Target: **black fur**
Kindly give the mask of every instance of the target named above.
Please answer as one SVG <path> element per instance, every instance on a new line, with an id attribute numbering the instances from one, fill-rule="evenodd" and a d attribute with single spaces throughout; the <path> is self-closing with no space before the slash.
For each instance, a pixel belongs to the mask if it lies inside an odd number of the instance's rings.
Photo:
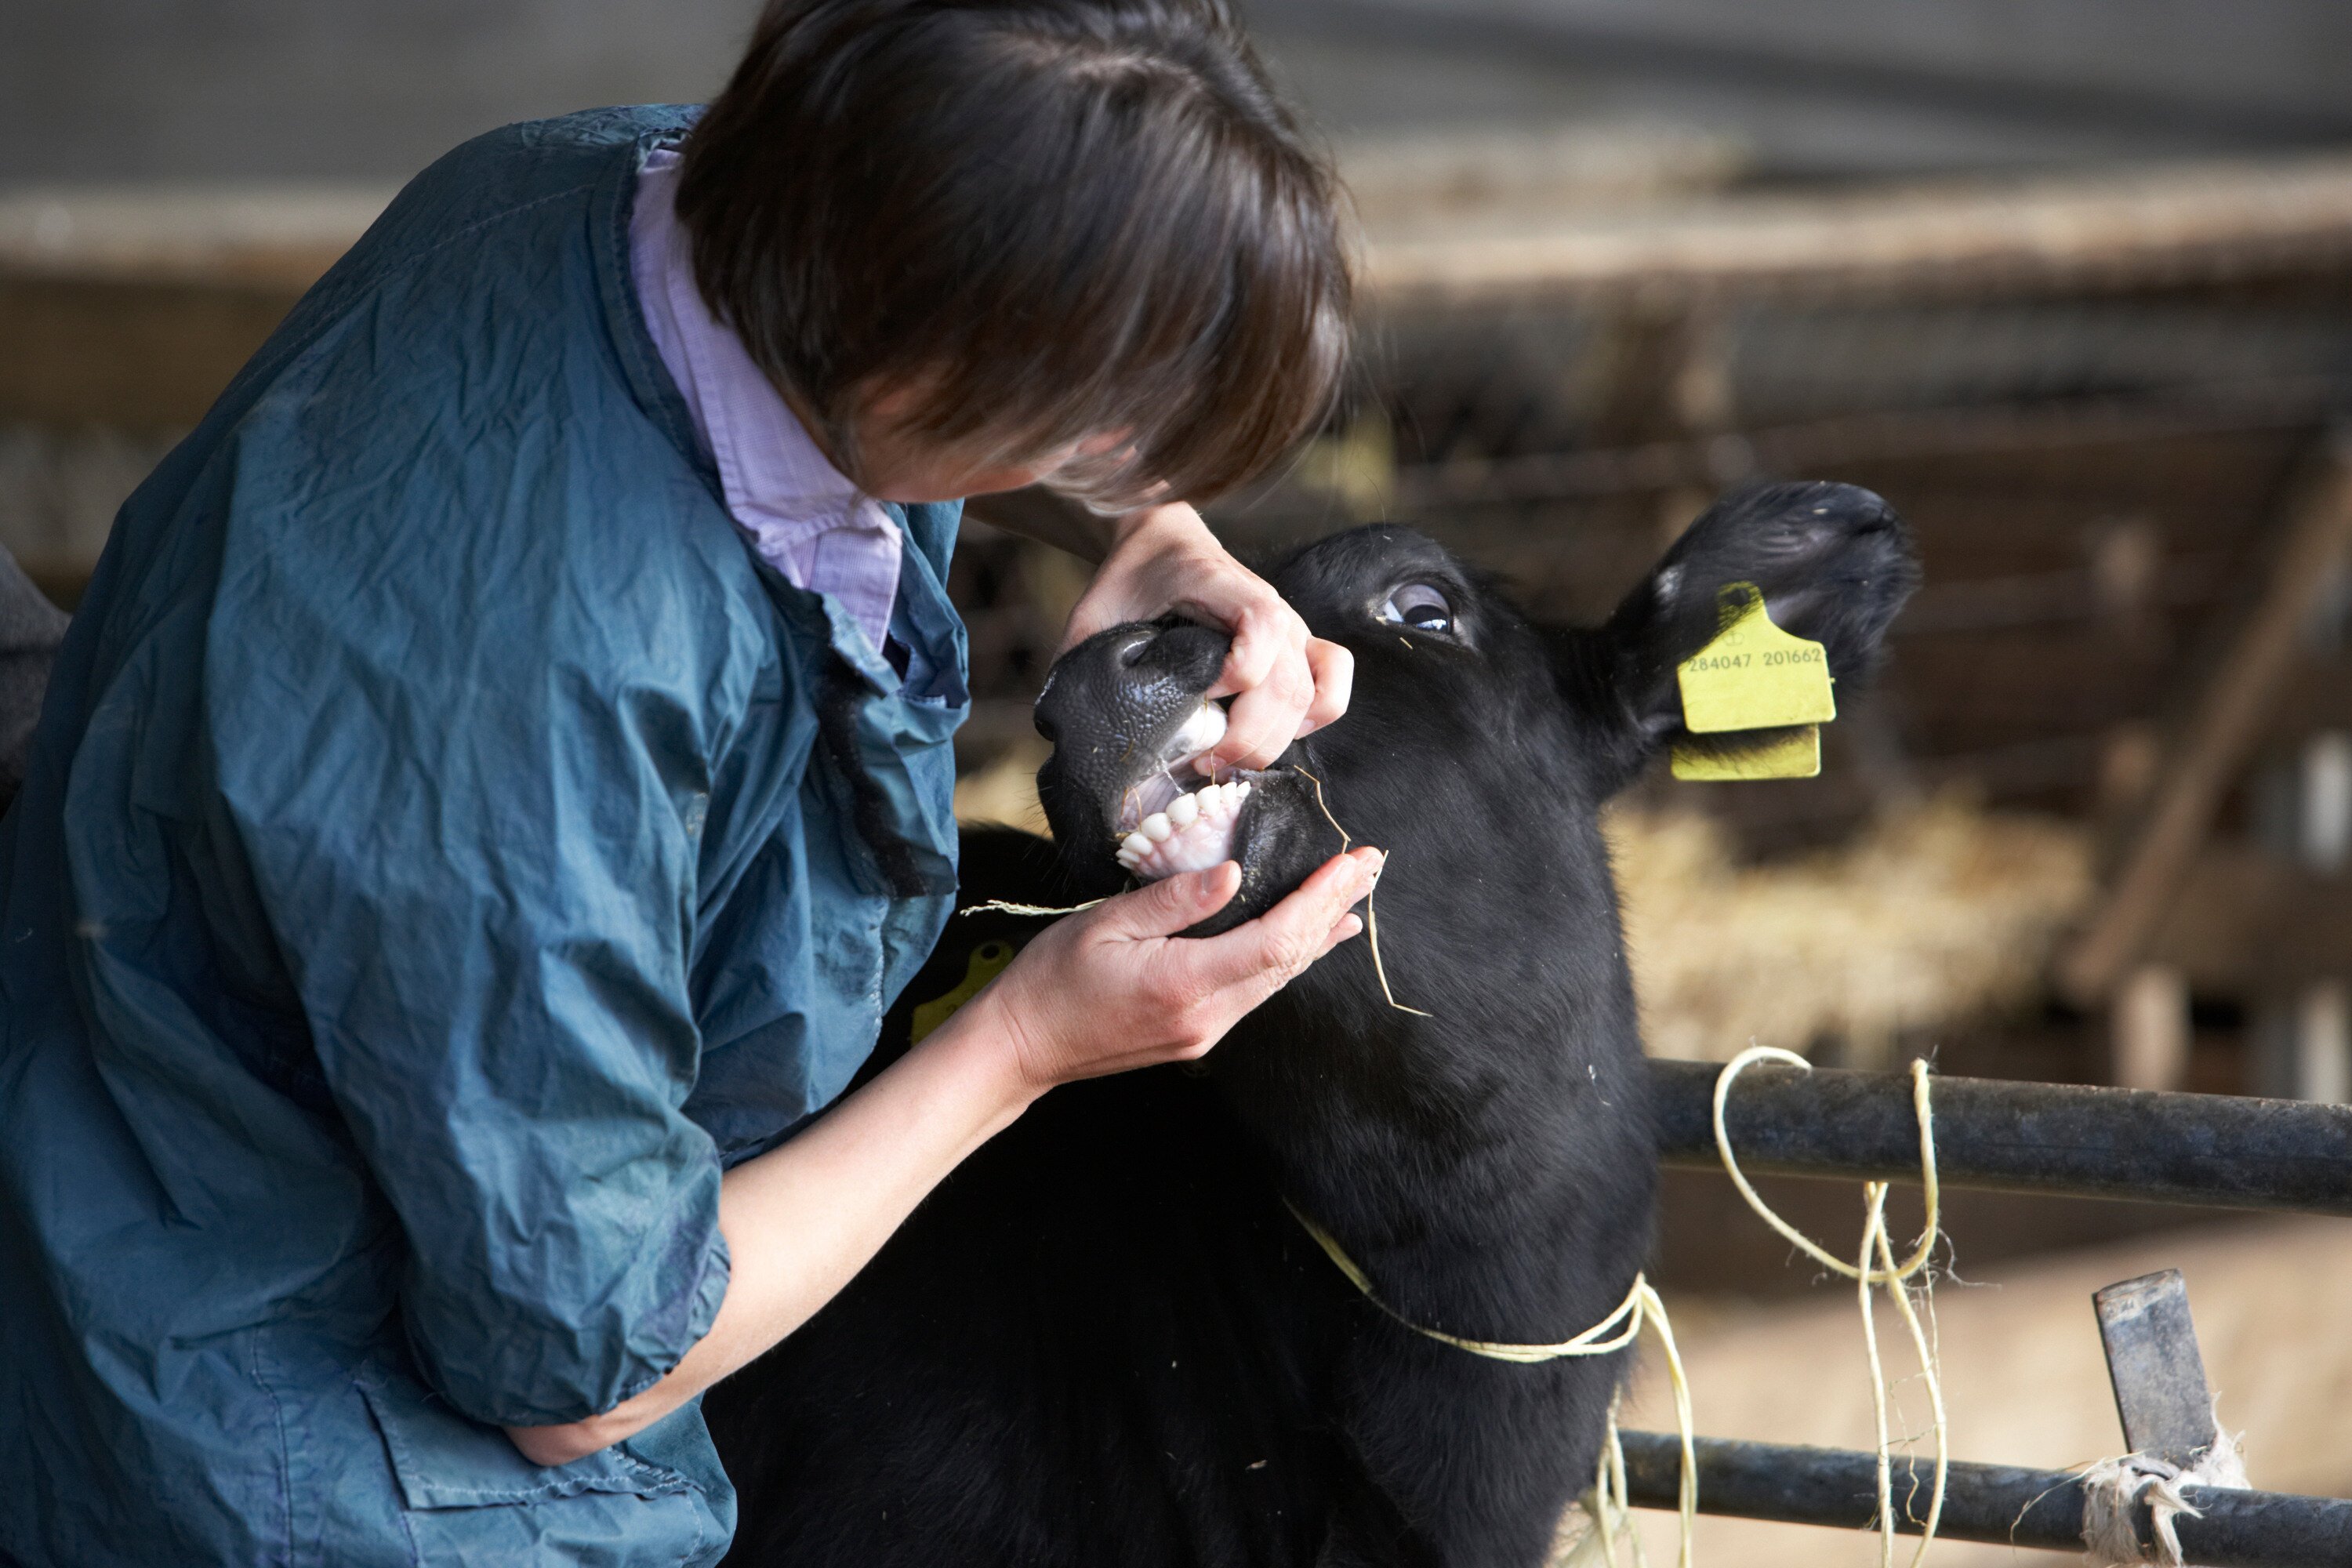
<path id="1" fill-rule="evenodd" d="M 1868 492 L 1825 485 L 1753 491 L 1709 512 L 1601 629 L 1541 631 L 1432 542 L 1403 528 L 1369 528 L 1317 543 L 1273 575 L 1316 631 L 1355 651 L 1357 696 L 1346 720 L 1300 742 L 1261 783 L 1239 827 L 1245 915 L 1269 904 L 1339 846 L 1306 772 L 1349 835 L 1391 851 L 1377 899 L 1381 949 L 1403 1013 L 1386 1005 L 1364 941 L 1339 949 L 1240 1025 L 1199 1070 L 1157 1069 L 1059 1089 L 955 1173 L 835 1303 L 705 1405 L 743 1507 L 734 1562 L 796 1568 L 899 1568 L 1540 1563 L 1562 1510 L 1589 1482 L 1622 1357 L 1502 1364 L 1428 1341 L 1383 1317 L 1349 1285 L 1285 1211 L 1286 1197 L 1339 1236 L 1394 1307 L 1417 1322 L 1482 1339 L 1555 1342 L 1589 1327 L 1619 1303 L 1648 1248 L 1655 1178 L 1634 1008 L 1597 807 L 1674 733 L 1673 666 L 1709 640 L 1719 584 L 1756 582 L 1784 627 L 1823 641 L 1840 679 L 1861 675 L 1916 574 L 1901 524 Z M 1041 782 L 1058 845 L 993 832 L 966 837 L 964 897 L 1055 903 L 1119 884 L 1111 853 L 1118 800 L 1215 676 L 1222 637 L 1166 624 L 1106 632 L 1061 664 L 1039 711 L 1058 747 Z M 1002 915 L 960 918 L 886 1032 L 902 1049 L 908 1008 L 956 984 L 973 947 L 1034 929 Z M 1380 606 L 1406 584 L 1436 586 L 1455 612 L 1444 633 L 1382 622 Z"/>

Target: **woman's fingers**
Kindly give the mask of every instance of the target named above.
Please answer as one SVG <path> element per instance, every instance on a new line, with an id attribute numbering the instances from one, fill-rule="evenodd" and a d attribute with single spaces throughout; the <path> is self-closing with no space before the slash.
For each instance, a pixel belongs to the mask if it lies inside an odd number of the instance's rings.
<path id="1" fill-rule="evenodd" d="M 1339 945 L 1361 933 L 1365 925 L 1361 919 L 1351 912 L 1342 916 L 1339 923 L 1335 925 L 1317 957 L 1318 961 Z"/>
<path id="2" fill-rule="evenodd" d="M 1209 698 L 1232 697 L 1227 730 L 1213 755 L 1219 765 L 1254 768 L 1269 764 L 1299 735 L 1329 723 L 1346 711 L 1353 663 L 1343 648 L 1311 637 L 1302 618 L 1269 584 L 1230 554 L 1190 506 L 1173 503 L 1147 509 L 1119 521 L 1115 543 L 1068 619 L 1062 652 L 1108 626 L 1175 612 L 1229 629 L 1234 641 Z"/>
<path id="3" fill-rule="evenodd" d="M 1055 658 L 1090 637 L 1115 626 L 1153 618 L 1161 611 L 1146 607 L 1153 596 L 1147 592 L 1151 584 L 1142 572 L 1121 561 L 1119 569 L 1108 568 L 1095 578 L 1072 608 Z"/>
<path id="4" fill-rule="evenodd" d="M 1099 931 L 1129 939 L 1169 937 L 1206 919 L 1229 903 L 1240 886 L 1241 874 L 1238 863 L 1229 860 L 1202 871 L 1170 876 L 1106 901 L 1095 918 Z"/>
<path id="5" fill-rule="evenodd" d="M 1271 605 L 1253 605 L 1236 620 L 1234 642 L 1219 680 L 1206 694 L 1212 698 L 1237 692 L 1227 712 L 1227 730 L 1213 753 L 1214 761 L 1230 767 L 1260 768 L 1270 764 L 1294 740 L 1318 694 L 1315 673 L 1307 656 L 1308 637 L 1303 621 L 1268 590 Z"/>
<path id="6" fill-rule="evenodd" d="M 1385 858 L 1381 851 L 1365 845 L 1328 860 L 1286 898 L 1257 919 L 1199 943 L 1202 980 L 1213 987 L 1254 992 L 1239 1011 L 1245 1011 L 1297 976 L 1330 948 L 1335 931 L 1352 918 L 1350 909 L 1370 892 Z"/>
<path id="7" fill-rule="evenodd" d="M 1240 886 L 1240 868 L 1230 861 L 1202 872 L 1174 876 L 1115 899 L 1039 936 L 982 995 L 987 1013 L 1001 1018 L 1019 1071 L 1035 1088 L 1205 1053 L 1239 1018 L 1362 927 L 1349 909 L 1370 890 L 1382 858 L 1378 851 L 1360 847 L 1328 862 L 1267 913 L 1212 939 L 1178 939 L 1175 934 L 1228 904 Z"/>
<path id="8" fill-rule="evenodd" d="M 1313 695 L 1297 731 L 1299 737 L 1313 732 L 1345 714 L 1352 694 L 1353 655 L 1347 647 L 1336 643 L 1310 637 L 1303 649 L 1313 683 Z"/>
<path id="9" fill-rule="evenodd" d="M 1236 576 L 1194 586 L 1186 602 L 1231 631 L 1234 639 L 1215 683 L 1203 694 L 1212 699 L 1248 692 L 1268 679 L 1281 656 L 1302 646 L 1307 635 L 1303 620 L 1263 582 L 1235 565 Z"/>

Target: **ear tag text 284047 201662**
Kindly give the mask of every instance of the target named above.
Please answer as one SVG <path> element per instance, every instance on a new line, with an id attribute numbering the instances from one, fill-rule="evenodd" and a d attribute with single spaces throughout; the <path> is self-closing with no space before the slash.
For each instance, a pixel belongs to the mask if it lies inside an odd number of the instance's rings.
<path id="1" fill-rule="evenodd" d="M 1788 731 L 1757 746 L 1722 752 L 1680 742 L 1672 750 L 1672 774 L 1686 782 L 1813 777 L 1820 773 L 1819 725 L 1837 716 L 1823 645 L 1796 637 L 1773 625 L 1757 585 L 1744 582 L 1727 584 L 1718 593 L 1718 633 L 1713 640 L 1677 668 L 1685 729 L 1695 735 L 1776 729 Z"/>

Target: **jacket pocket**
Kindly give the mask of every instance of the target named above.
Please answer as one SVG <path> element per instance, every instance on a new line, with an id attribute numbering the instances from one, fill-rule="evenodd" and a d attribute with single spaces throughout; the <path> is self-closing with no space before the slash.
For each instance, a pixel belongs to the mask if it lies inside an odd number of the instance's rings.
<path id="1" fill-rule="evenodd" d="M 353 1376 L 383 1437 L 405 1503 L 409 1508 L 425 1510 L 529 1503 L 593 1492 L 653 1497 L 691 1489 L 691 1482 L 676 1471 L 635 1458 L 617 1445 L 564 1466 L 542 1468 L 525 1458 L 501 1430 L 467 1419 L 408 1374 L 373 1359 L 354 1370 Z"/>

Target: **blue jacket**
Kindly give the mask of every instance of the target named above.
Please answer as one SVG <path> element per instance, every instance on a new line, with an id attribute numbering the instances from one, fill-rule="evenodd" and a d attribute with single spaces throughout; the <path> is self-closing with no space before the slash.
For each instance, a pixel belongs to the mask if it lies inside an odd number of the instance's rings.
<path id="1" fill-rule="evenodd" d="M 606 110 L 497 132 L 422 174 L 298 308 L 205 418 L 126 504 L 58 665 L 22 795 L 0 829 L 0 1557 L 30 1564 L 708 1563 L 726 1545 L 733 1501 L 695 1408 L 576 1465 L 534 1468 L 495 1427 L 583 1418 L 653 1384 L 707 1331 L 729 1275 L 715 1215 L 721 1165 L 772 1145 L 842 1090 L 946 916 L 954 879 L 950 736 L 965 711 L 963 631 L 942 590 L 958 509 L 912 506 L 894 631 L 913 656 L 903 681 L 839 610 L 760 565 L 735 530 L 635 304 L 625 247 L 635 168 L 691 110 Z"/>

